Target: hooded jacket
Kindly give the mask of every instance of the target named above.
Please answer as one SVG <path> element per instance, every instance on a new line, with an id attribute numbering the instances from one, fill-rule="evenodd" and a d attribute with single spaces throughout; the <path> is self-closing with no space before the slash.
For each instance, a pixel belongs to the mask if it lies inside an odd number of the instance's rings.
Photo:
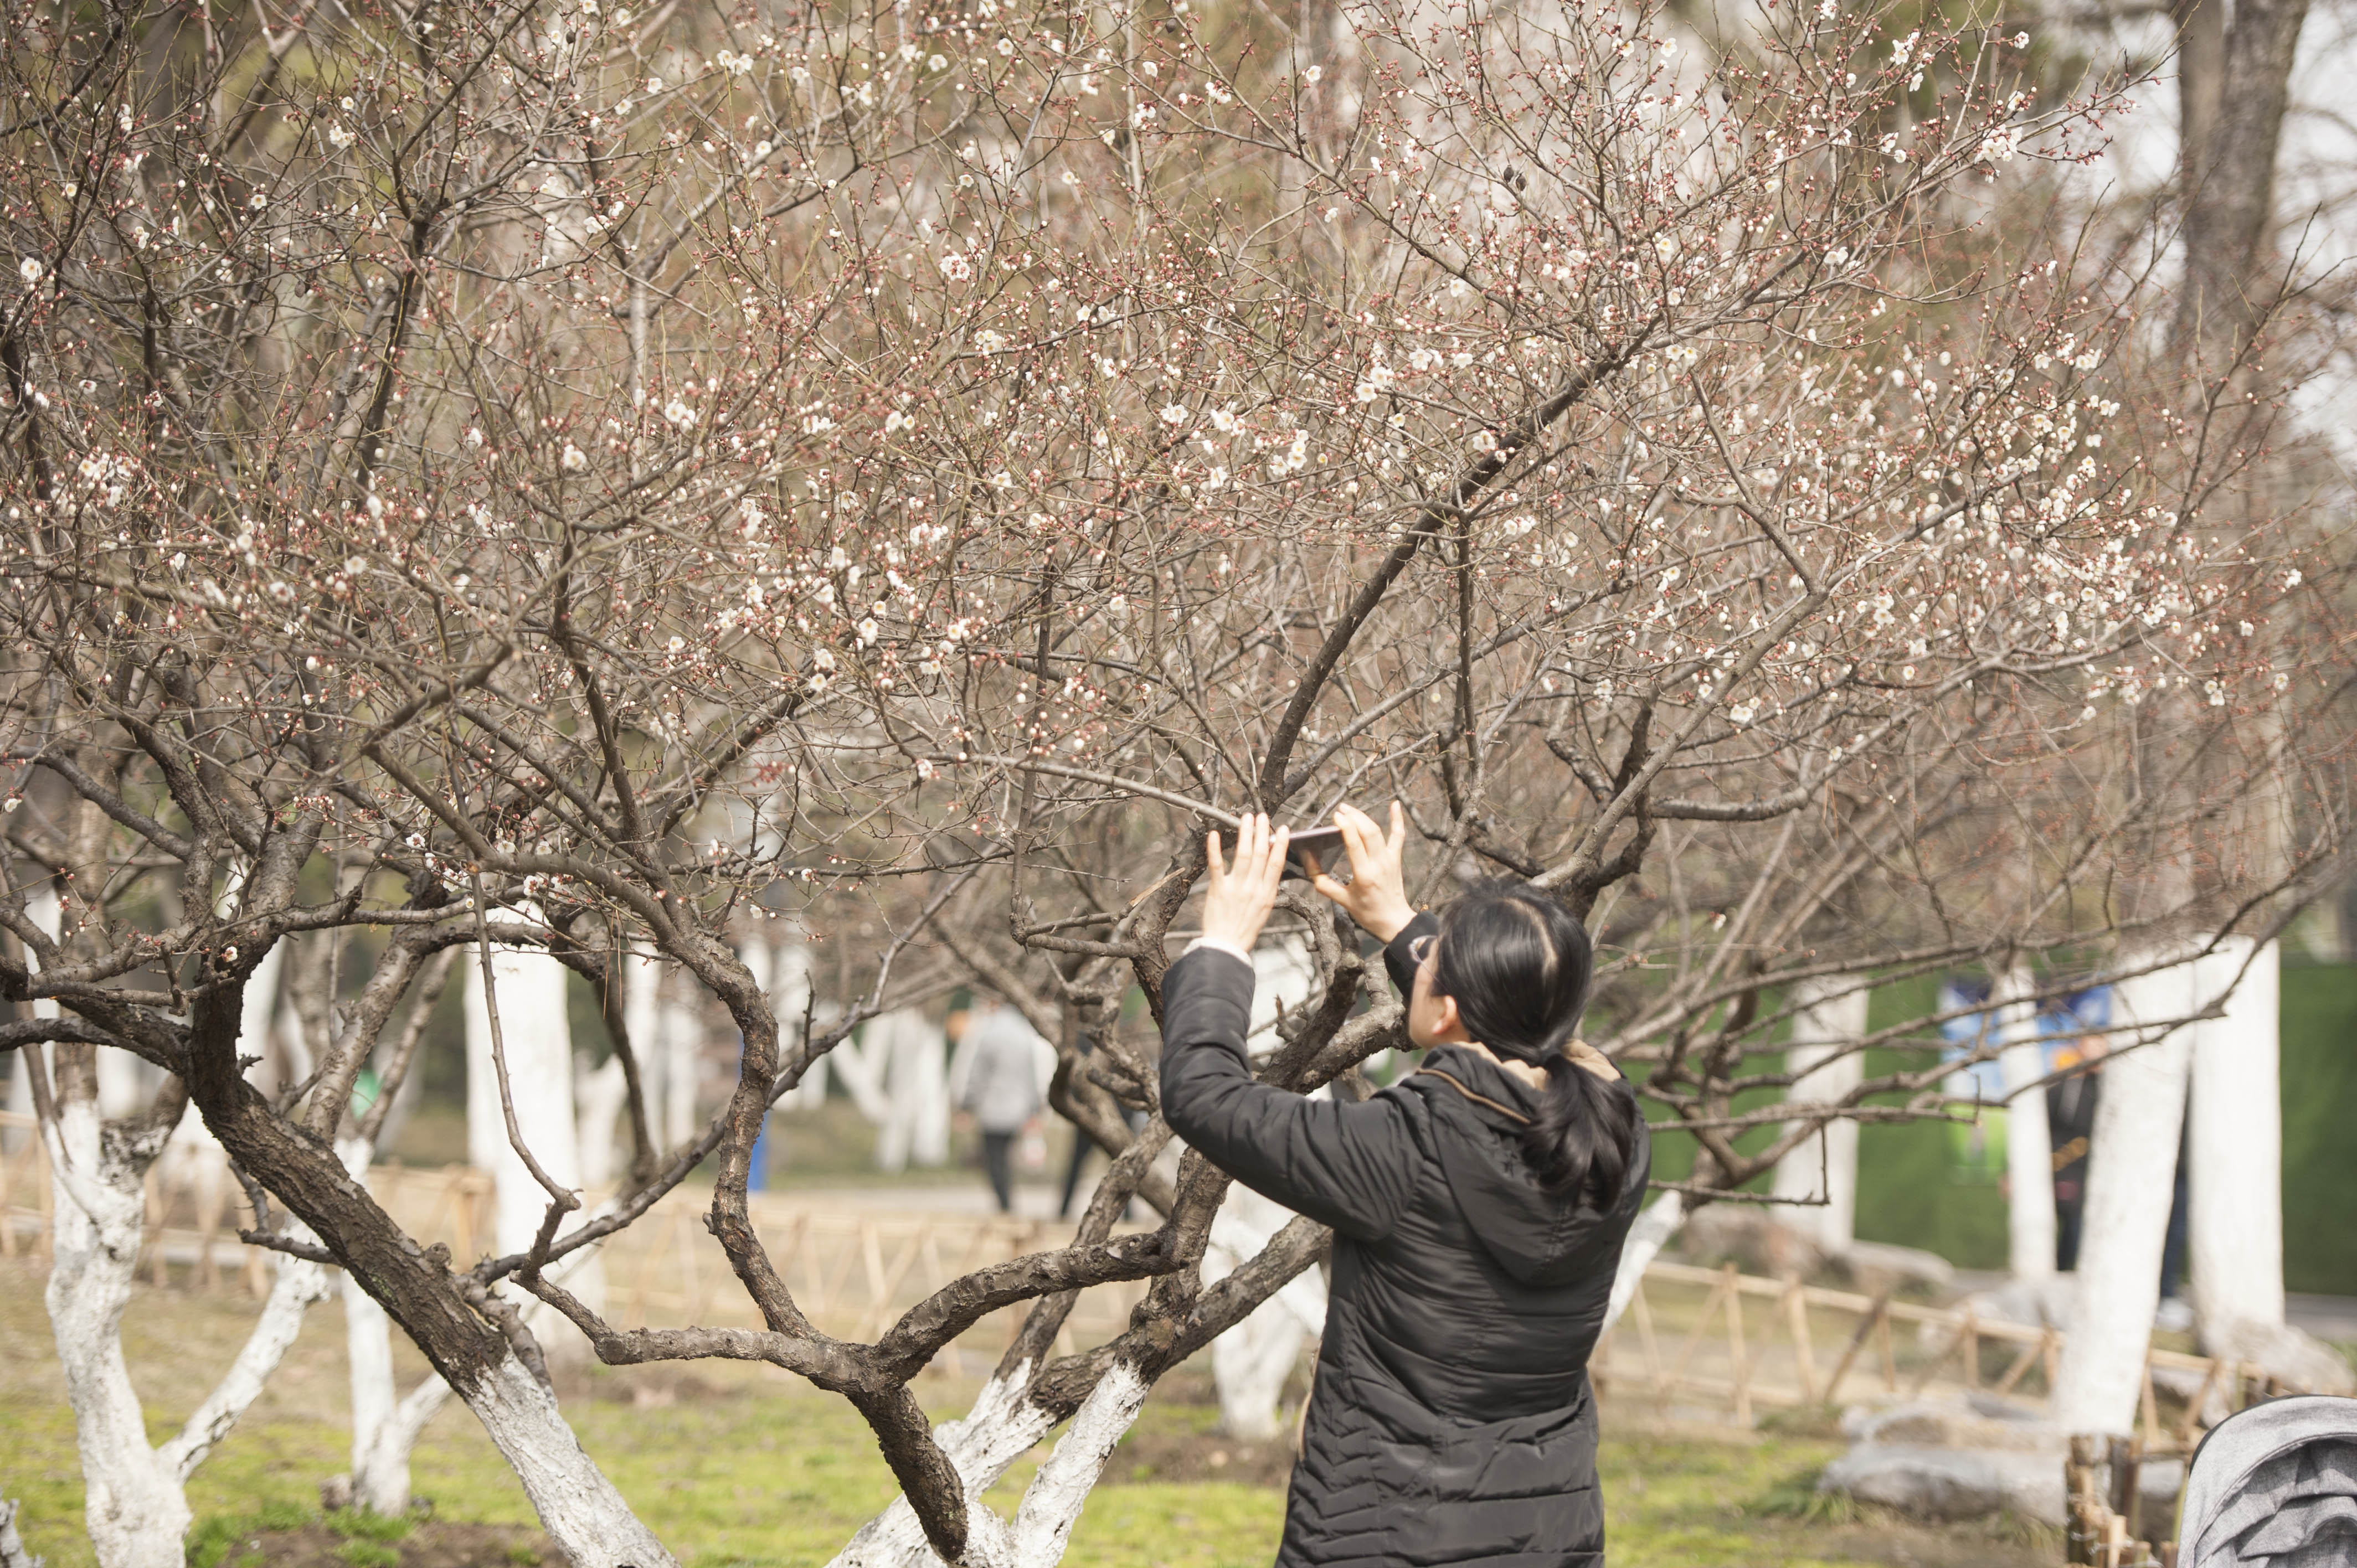
<path id="1" fill-rule="evenodd" d="M 1419 1071 L 1360 1104 L 1311 1099 L 1254 1081 L 1244 1048 L 1254 976 L 1251 966 L 1225 951 L 1198 948 L 1172 965 L 1164 981 L 1163 1113 L 1172 1129 L 1239 1182 L 1334 1230 L 1327 1320 L 1277 1564 L 1482 1564 L 1523 1568 L 1601 1564 L 1604 1524 L 1596 1476 L 1597 1418 L 1586 1367 L 1600 1328 L 1623 1241 L 1644 1195 L 1651 1149 L 1643 1133 L 1622 1191 L 1606 1209 L 1540 1188 L 1516 1137 L 1540 1096 L 1484 1057 L 1455 1046 L 1432 1049 Z M 1395 984 L 1407 993 L 1415 976 L 1406 944 L 1437 927 L 1426 915 L 1396 937 L 1384 956 Z"/>

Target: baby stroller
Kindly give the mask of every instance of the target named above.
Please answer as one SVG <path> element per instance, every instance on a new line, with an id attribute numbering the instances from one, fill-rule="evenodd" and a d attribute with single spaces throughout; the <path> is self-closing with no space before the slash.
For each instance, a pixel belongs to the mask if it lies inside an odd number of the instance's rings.
<path id="1" fill-rule="evenodd" d="M 2179 1531 L 2181 1568 L 2357 1568 L 2357 1399 L 2299 1395 L 2253 1406 L 2223 1421 L 2206 1435 L 2189 1466 Z"/>

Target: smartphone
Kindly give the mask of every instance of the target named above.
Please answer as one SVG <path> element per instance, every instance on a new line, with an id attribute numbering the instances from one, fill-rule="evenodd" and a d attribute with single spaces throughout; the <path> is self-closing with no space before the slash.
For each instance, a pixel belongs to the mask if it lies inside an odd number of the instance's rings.
<path id="1" fill-rule="evenodd" d="M 1294 830 L 1287 842 L 1287 875 L 1308 875 L 1305 855 L 1316 854 L 1321 870 L 1329 875 L 1347 865 L 1347 853 L 1339 826 L 1330 825 Z M 1237 842 L 1237 829 L 1222 825 L 1219 830 L 1223 854 L 1232 861 Z"/>

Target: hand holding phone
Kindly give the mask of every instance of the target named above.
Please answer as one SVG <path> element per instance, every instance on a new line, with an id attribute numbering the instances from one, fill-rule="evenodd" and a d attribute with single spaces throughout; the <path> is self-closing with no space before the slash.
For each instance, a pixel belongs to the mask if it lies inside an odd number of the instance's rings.
<path id="1" fill-rule="evenodd" d="M 1387 835 L 1366 812 L 1347 804 L 1336 808 L 1334 831 L 1351 859 L 1351 879 L 1347 885 L 1326 873 L 1315 854 L 1307 858 L 1312 882 L 1317 890 L 1340 907 L 1361 927 L 1387 943 L 1414 919 L 1415 912 L 1406 898 L 1404 866 L 1405 826 L 1402 806 L 1394 800 Z"/>
<path id="2" fill-rule="evenodd" d="M 1287 830 L 1273 829 L 1265 813 L 1244 817 L 1238 830 L 1215 831 L 1206 837 L 1206 888 L 1201 935 L 1250 952 L 1272 911 L 1286 861 Z M 1233 843 L 1232 856 L 1224 850 L 1223 839 Z"/>

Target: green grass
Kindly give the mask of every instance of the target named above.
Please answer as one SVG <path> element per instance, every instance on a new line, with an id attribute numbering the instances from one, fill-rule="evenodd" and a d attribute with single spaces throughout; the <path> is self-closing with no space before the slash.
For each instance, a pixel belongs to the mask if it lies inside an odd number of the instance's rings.
<path id="1" fill-rule="evenodd" d="M 687 1567 L 823 1564 L 895 1490 L 864 1425 L 843 1402 L 776 1380 L 643 1409 L 610 1397 L 569 1402 L 584 1444 Z M 1813 1475 L 1838 1449 L 1822 1438 L 1779 1435 L 1751 1445 L 1632 1435 L 1608 1439 L 1601 1455 L 1611 1560 L 1617 1568 L 1816 1568 L 1846 1561 L 2023 1563 L 2001 1553 L 1886 1556 L 1872 1541 L 1937 1539 L 1886 1522 L 1868 1528 L 1813 1500 Z M 192 1480 L 191 1568 L 238 1568 L 256 1556 L 242 1547 L 257 1530 L 323 1523 L 344 1538 L 339 1555 L 355 1568 L 395 1568 L 407 1522 L 317 1512 L 317 1483 L 343 1466 L 347 1435 L 331 1423 L 279 1417 L 242 1425 Z M 1282 1523 L 1284 1494 L 1274 1487 L 1211 1482 L 1103 1485 L 1092 1498 L 1065 1560 L 1076 1568 L 1261 1568 L 1272 1559 Z M 70 1422 L 61 1409 L 12 1399 L 0 1406 L 12 1453 L 4 1488 L 24 1498 L 27 1544 L 59 1568 L 81 1568 L 92 1561 L 79 1527 L 81 1498 Z M 415 1488 L 437 1519 L 529 1526 L 533 1518 L 516 1481 L 468 1414 L 454 1406 L 431 1426 L 415 1462 Z M 1163 1438 L 1207 1434 L 1211 1411 L 1159 1400 L 1148 1405 L 1138 1430 Z M 1035 1466 L 1026 1459 L 992 1495 L 995 1505 L 1009 1508 Z M 1127 1473 L 1118 1454 L 1108 1474 Z"/>

